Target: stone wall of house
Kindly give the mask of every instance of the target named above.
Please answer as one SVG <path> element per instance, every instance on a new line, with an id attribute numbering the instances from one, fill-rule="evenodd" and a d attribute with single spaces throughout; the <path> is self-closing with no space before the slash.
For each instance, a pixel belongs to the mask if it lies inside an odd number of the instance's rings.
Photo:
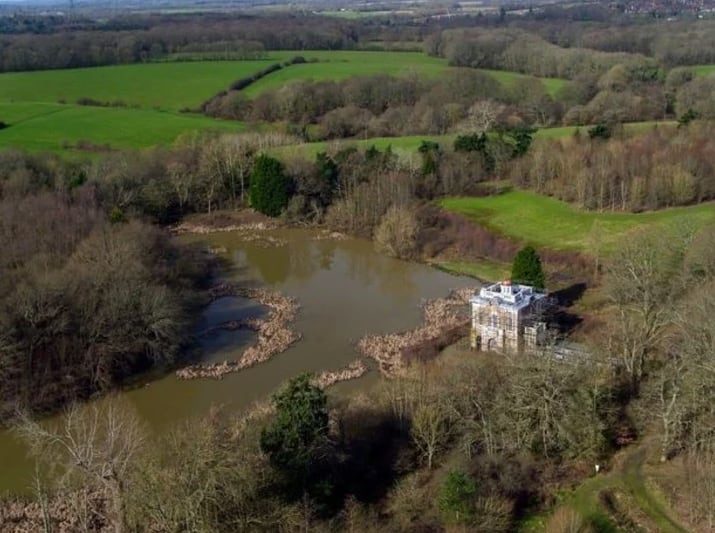
<path id="1" fill-rule="evenodd" d="M 522 322 L 523 318 L 517 310 L 497 305 L 493 302 L 486 304 L 473 306 L 473 329 L 475 333 L 472 337 L 472 344 L 474 348 L 485 351 L 519 351 L 523 328 Z"/>

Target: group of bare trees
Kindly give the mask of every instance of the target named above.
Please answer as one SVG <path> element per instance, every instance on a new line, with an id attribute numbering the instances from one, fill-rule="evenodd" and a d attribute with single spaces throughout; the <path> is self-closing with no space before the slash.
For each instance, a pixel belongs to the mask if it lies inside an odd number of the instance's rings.
<path id="1" fill-rule="evenodd" d="M 653 431 L 660 436 L 663 461 L 682 452 L 711 452 L 715 445 L 715 435 L 709 422 L 712 418 L 713 378 L 713 299 L 715 287 L 715 256 L 712 245 L 715 238 L 715 228 L 711 225 L 698 229 L 695 225 L 685 222 L 672 228 L 638 232 L 623 243 L 610 262 L 605 279 L 605 289 L 612 305 L 609 340 L 609 351 L 624 380 L 624 384 L 637 400 L 638 420 L 644 432 Z"/>
<path id="2" fill-rule="evenodd" d="M 54 410 L 64 402 L 110 388 L 136 373 L 172 364 L 188 339 L 188 316 L 196 302 L 194 292 L 206 274 L 205 261 L 198 253 L 179 247 L 161 230 L 136 222 L 111 224 L 91 190 L 76 190 L 72 195 L 48 192 L 21 198 L 6 198 L 0 201 L 0 243 L 4 251 L 0 265 L 0 330 L 0 423 L 8 424 L 17 408 L 33 411 Z"/>
<path id="3" fill-rule="evenodd" d="M 457 524 L 497 532 L 511 530 L 527 501 L 533 506 L 546 496 L 539 483 L 538 471 L 561 461 L 589 461 L 602 456 L 608 445 L 606 429 L 611 415 L 607 375 L 586 359 L 568 364 L 531 355 L 526 358 L 487 359 L 463 358 L 450 360 L 445 367 L 427 369 L 418 365 L 408 376 L 379 386 L 368 401 L 359 397 L 333 402 L 330 411 L 331 424 L 320 460 L 330 466 L 317 490 L 297 500 L 290 496 L 259 444 L 260 428 L 273 422 L 273 414 L 259 415 L 250 425 L 232 421 L 226 413 L 214 412 L 200 421 L 186 422 L 163 436 L 150 437 L 128 404 L 112 398 L 85 407 L 74 406 L 53 422 L 42 425 L 26 420 L 19 432 L 31 445 L 44 471 L 53 474 L 38 480 L 45 522 L 54 528 L 61 522 L 73 524 L 77 531 L 114 531 L 355 530 L 405 531 L 449 525 L 455 518 L 443 515 L 433 492 L 448 469 L 458 468 L 475 486 L 464 505 L 467 510 Z M 59 498 L 67 502 L 63 516 L 57 516 L 50 502 Z M 35 516 L 37 527 L 43 516 Z"/>
<path id="4" fill-rule="evenodd" d="M 514 184 L 557 197 L 588 209 L 634 211 L 695 203 L 715 197 L 715 171 L 710 154 L 713 149 L 713 126 L 706 122 L 679 129 L 659 128 L 644 134 L 625 139 L 615 138 L 605 142 L 571 138 L 555 141 L 537 142 L 526 156 L 511 163 L 507 170 Z"/>
<path id="5" fill-rule="evenodd" d="M 453 131 L 467 132 L 484 131 L 495 126 L 519 121 L 544 127 L 560 121 L 563 108 L 548 94 L 541 80 L 524 77 L 506 88 L 486 73 L 470 69 L 448 71 L 438 79 L 427 79 L 411 75 L 400 77 L 384 75 L 355 77 L 342 81 L 299 82 L 290 84 L 275 90 L 267 91 L 252 99 L 246 99 L 240 91 L 234 90 L 214 98 L 204 105 L 204 111 L 213 116 L 259 122 L 287 122 L 312 140 L 356 137 L 395 136 L 418 133 L 429 134 L 441 134 Z M 304 130 L 309 123 L 319 127 Z"/>

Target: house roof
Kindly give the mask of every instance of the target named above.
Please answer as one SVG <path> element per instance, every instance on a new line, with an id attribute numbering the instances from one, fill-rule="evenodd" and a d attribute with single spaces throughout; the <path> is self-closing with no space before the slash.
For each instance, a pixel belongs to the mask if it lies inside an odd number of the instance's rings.
<path id="1" fill-rule="evenodd" d="M 538 291 L 531 286 L 518 284 L 512 284 L 511 282 L 505 281 L 481 288 L 478 294 L 476 294 L 470 299 L 470 303 L 474 304 L 483 305 L 489 304 L 496 305 L 514 310 L 519 310 L 527 307 L 537 301 L 546 297 L 546 294 Z"/>

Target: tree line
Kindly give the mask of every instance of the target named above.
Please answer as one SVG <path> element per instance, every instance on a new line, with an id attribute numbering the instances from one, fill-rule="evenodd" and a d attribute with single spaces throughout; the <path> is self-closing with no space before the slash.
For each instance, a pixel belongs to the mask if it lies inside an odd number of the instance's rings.
<path id="1" fill-rule="evenodd" d="M 204 104 L 202 110 L 210 116 L 254 122 L 288 123 L 289 132 L 301 135 L 307 140 L 418 134 L 440 134 L 456 131 L 467 132 L 491 128 L 499 124 L 521 123 L 545 126 L 560 122 L 563 113 L 562 106 L 549 95 L 541 81 L 534 78 L 523 78 L 506 88 L 489 75 L 475 70 L 464 69 L 447 72 L 435 80 L 411 75 L 400 77 L 384 75 L 353 77 L 344 81 L 296 82 L 274 90 L 264 92 L 253 99 L 248 99 L 238 89 L 221 93 Z"/>
<path id="2" fill-rule="evenodd" d="M 259 58 L 268 50 L 353 49 L 358 41 L 356 23 L 325 17 L 298 15 L 249 16 L 237 14 L 218 16 L 210 14 L 187 16 L 140 16 L 106 22 L 88 21 L 85 26 L 41 33 L 3 34 L 0 38 L 0 70 L 7 71 L 71 68 L 142 62 L 160 59 L 173 54 L 217 54 L 231 52 L 231 59 L 248 59 Z M 370 32 L 370 28 L 362 28 L 363 33 Z"/>
<path id="3" fill-rule="evenodd" d="M 712 123 L 704 121 L 680 128 L 670 127 L 658 128 L 637 136 L 604 140 L 585 139 L 585 132 L 574 138 L 536 142 L 531 150 L 522 158 L 513 162 L 507 172 L 510 179 L 515 185 L 559 198 L 587 209 L 621 211 L 640 211 L 701 202 L 715 198 L 715 170 L 712 159 L 714 129 Z"/>
<path id="4" fill-rule="evenodd" d="M 709 119 L 715 117 L 712 94 L 715 86 L 715 79 L 697 76 L 687 67 L 675 68 L 666 73 L 652 63 L 616 63 L 600 73 L 590 70 L 576 76 L 555 95 L 549 94 L 542 80 L 534 77 L 522 77 L 505 86 L 486 73 L 468 68 L 451 70 L 434 80 L 410 75 L 399 77 L 384 75 L 354 77 L 341 81 L 302 81 L 264 92 L 250 100 L 241 91 L 252 79 L 240 80 L 204 103 L 200 109 L 210 116 L 251 122 L 279 124 L 290 133 L 300 135 L 307 141 L 341 138 L 361 138 L 402 135 L 459 133 L 517 124 L 545 127 L 560 124 L 571 125 L 614 124 L 682 117 L 690 113 L 696 118 Z"/>

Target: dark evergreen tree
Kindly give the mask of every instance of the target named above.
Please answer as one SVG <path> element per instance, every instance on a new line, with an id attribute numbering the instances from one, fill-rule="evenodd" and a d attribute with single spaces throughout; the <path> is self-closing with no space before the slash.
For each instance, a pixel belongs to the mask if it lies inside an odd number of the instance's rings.
<path id="1" fill-rule="evenodd" d="M 282 163 L 276 159 L 266 155 L 261 155 L 256 158 L 251 175 L 250 186 L 250 198 L 251 206 L 262 213 L 274 217 L 279 215 L 288 204 L 290 197 L 290 180 L 284 173 Z"/>
<path id="2" fill-rule="evenodd" d="M 610 127 L 606 124 L 598 124 L 588 130 L 589 137 L 592 139 L 608 139 L 612 136 L 612 132 Z"/>
<path id="3" fill-rule="evenodd" d="M 513 150 L 512 157 L 516 158 L 525 155 L 528 151 L 533 139 L 533 135 L 537 132 L 537 128 L 525 127 L 523 126 L 514 128 L 506 132 L 510 136 L 514 139 L 515 144 Z"/>
<path id="4" fill-rule="evenodd" d="M 530 246 L 526 246 L 516 254 L 513 261 L 512 272 L 512 282 L 532 286 L 538 289 L 545 289 L 545 277 L 542 266 L 540 257 L 534 248 Z"/>
<path id="5" fill-rule="evenodd" d="M 486 150 L 488 139 L 485 133 L 477 134 L 473 134 L 459 135 L 454 142 L 454 150 L 456 151 L 479 152 L 484 153 Z"/>
<path id="6" fill-rule="evenodd" d="M 678 118 L 678 128 L 683 127 L 689 125 L 693 121 L 699 118 L 699 114 L 692 109 L 690 107 L 682 116 Z"/>
<path id="7" fill-rule="evenodd" d="M 440 152 L 440 145 L 436 142 L 423 140 L 419 146 L 418 151 L 422 156 L 422 172 L 425 176 L 437 173 L 438 167 L 438 162 L 437 162 Z"/>
<path id="8" fill-rule="evenodd" d="M 272 397 L 276 412 L 269 425 L 261 431 L 260 441 L 261 449 L 269 455 L 271 464 L 283 480 L 287 494 L 291 497 L 296 498 L 309 491 L 312 485 L 317 485 L 319 480 L 312 480 L 311 476 L 316 473 L 321 454 L 328 442 L 328 421 L 327 398 L 323 390 L 311 383 L 311 374 L 303 374 L 290 380 L 287 386 Z"/>

